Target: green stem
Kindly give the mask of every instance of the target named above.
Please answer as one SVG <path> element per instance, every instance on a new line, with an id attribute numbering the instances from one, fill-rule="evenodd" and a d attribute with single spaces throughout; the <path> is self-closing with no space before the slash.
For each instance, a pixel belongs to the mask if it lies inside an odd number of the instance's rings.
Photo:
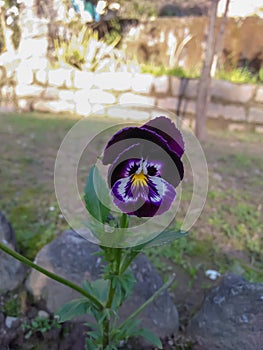
<path id="1" fill-rule="evenodd" d="M 103 322 L 103 348 L 106 348 L 108 344 L 109 346 L 110 340 L 110 318 L 106 318 Z M 120 268 L 122 253 L 122 249 L 120 248 L 112 248 L 115 254 L 115 267 L 113 273 L 115 275 L 119 275 L 120 273 Z M 114 298 L 115 293 L 115 289 L 113 286 L 112 280 L 111 278 L 110 283 L 108 297 L 105 308 L 106 308 L 110 309 L 112 305 Z"/>
<path id="2" fill-rule="evenodd" d="M 171 286 L 175 279 L 175 276 L 173 276 L 158 290 L 144 303 L 131 315 L 121 324 L 120 323 L 119 328 L 121 328 L 125 327 L 126 323 L 138 316 L 148 305 L 154 301 L 154 299 L 158 297 L 163 291 Z"/>
<path id="3" fill-rule="evenodd" d="M 127 214 L 123 213 L 120 219 L 120 228 L 128 228 L 129 226 L 129 216 Z"/>
<path id="4" fill-rule="evenodd" d="M 87 292 L 79 286 L 70 281 L 51 272 L 33 263 L 33 262 L 26 258 L 22 255 L 9 248 L 4 244 L 0 241 L 0 249 L 14 258 L 49 277 L 54 280 L 73 289 L 89 299 L 98 309 L 98 310 L 102 310 L 103 309 L 103 305 L 93 296 Z"/>
<path id="5" fill-rule="evenodd" d="M 121 265 L 120 270 L 120 274 L 123 274 L 127 269 L 129 267 L 131 263 L 140 252 L 141 251 L 132 251 L 131 253 L 126 256 Z"/>

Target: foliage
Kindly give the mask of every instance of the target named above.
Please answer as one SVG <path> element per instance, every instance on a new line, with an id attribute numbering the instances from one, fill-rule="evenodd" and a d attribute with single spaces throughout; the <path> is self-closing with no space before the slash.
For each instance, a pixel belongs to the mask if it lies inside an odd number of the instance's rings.
<path id="1" fill-rule="evenodd" d="M 72 34 L 69 40 L 61 39 L 55 39 L 54 44 L 55 50 L 54 54 L 60 65 L 68 64 L 76 67 L 81 70 L 83 69 L 94 72 L 95 71 L 102 71 L 109 70 L 113 71 L 117 70 L 120 65 L 124 63 L 124 56 L 119 50 L 115 49 L 120 40 L 120 36 L 115 33 L 113 37 L 108 37 L 107 40 L 112 43 L 108 45 L 104 39 L 99 39 L 98 32 L 90 28 L 82 27 L 81 31 Z"/>
<path id="2" fill-rule="evenodd" d="M 100 223 L 105 223 L 110 213 L 110 199 L 108 189 L 105 183 L 99 174 L 98 170 L 94 165 L 90 171 L 86 184 L 85 189 L 85 195 L 84 197 L 87 209 L 93 217 L 97 219 Z M 106 199 L 104 203 L 101 203 L 100 198 Z"/>
<path id="3" fill-rule="evenodd" d="M 56 328 L 60 328 L 61 326 L 56 319 L 51 319 L 38 316 L 34 318 L 34 319 L 27 323 L 26 322 L 21 325 L 22 329 L 26 331 L 25 338 L 28 339 L 34 334 L 38 332 L 45 333 L 51 330 Z"/>
<path id="4" fill-rule="evenodd" d="M 215 78 L 229 81 L 235 83 L 243 84 L 246 83 L 251 84 L 255 84 L 263 82 L 263 66 L 256 75 L 256 72 L 254 74 L 246 68 L 237 68 L 230 70 L 226 70 L 222 69 L 216 72 Z M 199 78 L 200 72 L 197 70 L 186 70 L 183 68 L 178 66 L 174 68 L 167 68 L 163 66 L 158 66 L 151 64 L 141 64 L 141 73 L 149 73 L 155 76 L 164 76 L 162 75 L 175 76 L 181 78 Z"/>
<path id="5" fill-rule="evenodd" d="M 216 73 L 216 78 L 219 79 L 226 80 L 230 81 L 234 83 L 249 83 L 253 84 L 257 82 L 257 76 L 253 74 L 246 68 L 237 68 L 227 71 L 223 69 L 222 69 L 217 72 Z"/>
<path id="6" fill-rule="evenodd" d="M 149 73 L 155 76 L 160 76 L 164 75 L 175 76 L 182 78 L 194 78 L 198 76 L 196 72 L 187 71 L 181 67 L 169 68 L 167 68 L 163 66 L 157 66 L 150 64 L 142 64 L 141 67 L 141 72 L 144 73 Z"/>
<path id="7" fill-rule="evenodd" d="M 127 341 L 130 337 L 141 336 L 145 338 L 155 346 L 161 349 L 162 345 L 158 337 L 149 331 L 140 326 L 140 321 L 135 318 L 150 302 L 156 298 L 167 285 L 165 285 L 123 322 L 117 326 L 119 315 L 119 310 L 125 300 L 131 296 L 135 280 L 129 267 L 134 258 L 149 244 L 159 243 L 168 239 L 167 233 L 162 233 L 154 239 L 154 240 L 133 248 L 114 248 L 101 246 L 101 251 L 97 254 L 102 257 L 102 261 L 106 264 L 103 269 L 102 275 L 100 279 L 93 281 L 83 281 L 83 291 L 94 298 L 80 298 L 72 301 L 63 306 L 56 314 L 62 322 L 84 314 L 91 314 L 97 322 L 94 324 L 88 323 L 87 325 L 91 330 L 87 332 L 86 349 L 90 350 L 117 349 L 120 341 Z M 109 201 L 109 194 L 106 186 L 96 167 L 93 166 L 88 175 L 85 188 L 85 201 L 87 210 L 101 223 L 105 223 L 109 215 L 109 203 L 106 207 L 103 205 Z M 115 218 L 118 227 L 123 228 L 128 228 L 129 223 L 127 214 L 122 214 L 120 218 Z"/>
<path id="8" fill-rule="evenodd" d="M 21 311 L 21 305 L 20 300 L 17 296 L 11 295 L 9 299 L 5 301 L 3 308 L 3 312 L 4 312 L 6 316 L 16 317 L 19 316 L 19 315 Z"/>
<path id="9" fill-rule="evenodd" d="M 18 26 L 19 12 L 20 4 L 19 4 L 14 0 L 5 0 L 5 6 L 4 4 L 5 11 L 3 16 L 0 8 L 0 53 L 4 51 L 5 47 L 4 42 L 4 34 L 6 26 L 10 28 L 12 31 L 12 35 L 11 37 L 14 48 L 16 49 L 19 47 L 21 36 L 21 30 L 19 24 Z M 4 22 L 6 19 L 6 25 Z M 7 21 L 10 20 L 10 22 Z"/>
<path id="10" fill-rule="evenodd" d="M 150 0 L 142 1 L 138 0 L 130 1 L 124 0 L 120 0 L 119 2 L 121 6 L 120 12 L 120 16 L 125 18 L 140 19 L 140 20 L 145 19 L 152 17 L 157 17 L 158 14 L 156 5 Z"/>

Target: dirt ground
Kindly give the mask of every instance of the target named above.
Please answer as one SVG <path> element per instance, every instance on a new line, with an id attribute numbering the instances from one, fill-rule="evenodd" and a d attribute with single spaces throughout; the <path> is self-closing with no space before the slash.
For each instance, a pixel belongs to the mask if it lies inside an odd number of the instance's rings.
<path id="1" fill-rule="evenodd" d="M 161 247 L 145 252 L 164 277 L 175 271 L 177 277 L 176 281 L 170 290 L 170 294 L 178 308 L 180 319 L 180 327 L 183 334 L 191 317 L 199 307 L 208 289 L 219 281 L 211 281 L 205 274 L 206 270 L 213 269 L 222 274 L 228 271 L 240 274 L 252 281 L 263 281 L 263 219 L 263 163 L 262 159 L 263 139 L 262 134 L 229 132 L 222 130 L 209 130 L 208 140 L 203 146 L 209 169 L 209 189 L 206 203 L 203 213 L 187 237 Z M 1 141 L 0 178 L 1 183 L 0 194 L 0 208 L 11 222 L 16 232 L 19 251 L 32 259 L 40 248 L 68 226 L 61 214 L 54 194 L 53 175 L 54 164 L 59 146 L 67 132 L 77 120 L 63 116 L 41 115 L 42 114 L 13 115 L 0 115 L 0 137 Z M 184 338 L 182 347 L 173 345 L 174 339 L 166 339 L 166 349 L 190 349 L 190 341 Z M 108 120 L 99 121 L 92 119 L 88 121 L 91 135 L 99 124 L 104 127 L 110 124 Z M 190 186 L 186 183 L 182 199 L 185 205 L 189 204 L 190 197 Z M 82 161 L 80 172 L 81 182 L 86 177 L 87 169 Z M 100 144 L 94 144 L 93 157 L 103 145 L 103 139 Z M 109 134 L 105 133 L 105 142 Z M 190 175 L 186 171 L 186 179 Z M 177 339 L 177 345 L 182 340 Z"/>

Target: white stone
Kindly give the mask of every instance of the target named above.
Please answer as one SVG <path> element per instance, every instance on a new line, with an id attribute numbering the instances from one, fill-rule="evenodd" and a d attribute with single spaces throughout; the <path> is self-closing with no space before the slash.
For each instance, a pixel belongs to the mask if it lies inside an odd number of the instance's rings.
<path id="1" fill-rule="evenodd" d="M 17 80 L 17 84 L 31 84 L 33 81 L 33 73 L 32 69 L 26 60 L 25 62 L 21 62 L 21 64 L 17 67 L 16 76 Z"/>
<path id="2" fill-rule="evenodd" d="M 212 280 L 216 280 L 217 278 L 221 276 L 221 275 L 218 271 L 214 270 L 206 270 L 205 274 L 208 278 Z"/>
<path id="3" fill-rule="evenodd" d="M 45 57 L 47 52 L 48 45 L 48 41 L 47 37 L 42 37 L 44 38 L 22 38 L 19 47 L 18 52 L 19 56 L 21 59 L 25 59 L 37 56 L 40 57 Z"/>
<path id="4" fill-rule="evenodd" d="M 48 73 L 48 81 L 51 86 L 64 87 L 62 86 L 71 87 L 72 85 L 71 74 L 72 70 L 68 69 L 61 68 L 54 70 L 50 70 Z"/>
<path id="5" fill-rule="evenodd" d="M 88 94 L 89 90 L 80 90 L 75 93 L 75 98 L 74 96 L 75 104 L 75 110 L 77 114 L 82 116 L 86 116 L 90 115 L 91 111 L 91 107 L 89 101 Z"/>
<path id="6" fill-rule="evenodd" d="M 167 76 L 162 76 L 158 77 L 155 77 L 153 81 L 153 83 L 154 89 L 156 93 L 167 93 L 169 88 L 169 77 Z"/>
<path id="7" fill-rule="evenodd" d="M 145 105 L 149 105 L 154 106 L 155 102 L 155 99 L 152 97 L 142 96 L 131 93 L 123 93 L 119 98 L 119 103 L 122 104 L 128 104 Z"/>
<path id="8" fill-rule="evenodd" d="M 211 96 L 214 98 L 220 99 L 228 101 L 235 102 L 245 103 L 249 101 L 252 97 L 255 91 L 256 86 L 252 85 L 244 84 L 240 85 L 232 83 L 227 81 L 219 80 L 212 80 L 211 89 Z"/>
<path id="9" fill-rule="evenodd" d="M 249 111 L 248 121 L 251 122 L 256 123 L 263 124 L 263 107 L 262 109 L 258 108 L 250 108 Z"/>
<path id="10" fill-rule="evenodd" d="M 230 123 L 228 126 L 228 130 L 232 132 L 239 131 L 244 131 L 246 130 L 246 126 L 244 124 L 236 123 Z"/>
<path id="11" fill-rule="evenodd" d="M 188 113 L 186 114 L 191 114 L 195 115 L 196 111 L 196 102 L 194 101 L 183 99 L 180 105 L 180 110 L 178 111 L 180 115 L 183 114 Z M 177 110 L 179 107 L 179 101 L 178 99 L 178 103 Z"/>
<path id="12" fill-rule="evenodd" d="M 26 61 L 31 68 L 31 69 L 36 70 L 42 70 L 46 69 L 48 65 L 48 61 L 46 57 L 41 57 L 35 56 Z"/>
<path id="13" fill-rule="evenodd" d="M 79 89 L 87 89 L 91 88 L 94 82 L 94 73 L 90 72 L 85 72 L 77 70 L 74 73 L 74 87 L 78 88 Z"/>
<path id="14" fill-rule="evenodd" d="M 35 85 L 30 85 L 20 84 L 16 86 L 15 91 L 17 97 L 38 97 L 44 92 L 43 87 L 42 87 Z"/>
<path id="15" fill-rule="evenodd" d="M 44 85 L 47 83 L 48 76 L 47 71 L 43 69 L 42 71 L 42 69 L 37 71 L 36 71 L 35 75 L 36 79 L 36 81 Z"/>
<path id="16" fill-rule="evenodd" d="M 19 99 L 17 102 L 18 108 L 22 111 L 23 111 L 27 112 L 31 110 L 31 101 L 29 101 L 26 99 Z"/>
<path id="17" fill-rule="evenodd" d="M 94 85 L 102 89 L 108 90 L 125 91 L 130 90 L 131 88 L 132 74 L 127 72 L 107 72 L 105 73 L 99 73 L 95 75 Z"/>
<path id="18" fill-rule="evenodd" d="M 100 104 L 95 104 L 91 106 L 91 112 L 94 114 L 102 116 L 105 116 L 106 112 L 104 106 Z"/>
<path id="19" fill-rule="evenodd" d="M 42 318 L 43 319 L 49 319 L 49 313 L 44 310 L 39 310 L 38 313 L 38 317 Z"/>
<path id="20" fill-rule="evenodd" d="M 255 101 L 262 103 L 263 103 L 263 88 L 261 85 L 260 88 L 259 86 L 256 94 Z"/>
<path id="21" fill-rule="evenodd" d="M 46 99 L 51 100 L 57 100 L 59 97 L 59 90 L 57 88 L 53 87 L 47 87 L 44 91 L 43 97 Z"/>
<path id="22" fill-rule="evenodd" d="M 149 93 L 150 93 L 151 90 L 153 86 L 153 81 L 154 77 L 150 74 L 140 74 L 138 73 L 137 75 L 136 73 L 132 79 L 132 90 L 136 92 Z"/>
<path id="23" fill-rule="evenodd" d="M 4 85 L 1 90 L 1 97 L 7 99 L 12 98 L 14 92 L 14 88 L 12 86 L 8 86 Z"/>
<path id="24" fill-rule="evenodd" d="M 113 107 L 115 108 L 110 108 L 107 113 L 108 116 L 112 118 L 128 120 L 141 121 L 147 120 L 150 119 L 150 110 L 149 112 L 140 110 L 123 108 L 121 107 Z"/>
<path id="25" fill-rule="evenodd" d="M 159 98 L 157 101 L 157 106 L 160 108 L 176 111 L 178 103 L 178 99 L 173 97 L 167 97 L 165 98 Z"/>
<path id="26" fill-rule="evenodd" d="M 75 107 L 73 103 L 62 101 L 38 101 L 33 104 L 33 109 L 37 111 L 44 112 L 60 113 L 63 112 L 67 113 L 68 112 L 74 112 Z"/>
<path id="27" fill-rule="evenodd" d="M 213 118 L 217 118 L 222 117 L 227 120 L 244 121 L 246 120 L 246 115 L 244 107 L 232 105 L 225 105 L 217 103 L 209 103 L 207 111 L 207 116 Z"/>
<path id="28" fill-rule="evenodd" d="M 92 89 L 90 90 L 84 90 L 85 92 L 85 97 L 91 102 L 89 103 L 100 104 L 111 104 L 115 103 L 116 99 L 114 95 L 111 93 L 97 89 Z M 77 95 L 79 92 L 76 93 L 76 94 Z M 80 92 L 81 94 L 81 91 Z"/>
<path id="29" fill-rule="evenodd" d="M 5 323 L 6 327 L 10 329 L 11 327 L 12 329 L 12 324 L 19 318 L 15 317 L 7 316 L 5 320 Z"/>
<path id="30" fill-rule="evenodd" d="M 17 68 L 21 62 L 21 60 L 18 56 L 13 54 L 9 52 L 5 52 L 0 55 L 0 65 L 4 67 L 6 71 L 7 77 L 8 78 L 12 77 L 14 73 L 15 73 Z"/>
<path id="31" fill-rule="evenodd" d="M 58 96 L 60 100 L 67 101 L 74 101 L 74 95 L 75 95 L 74 91 L 70 90 L 58 90 Z"/>
<path id="32" fill-rule="evenodd" d="M 172 95 L 175 96 L 181 96 L 192 99 L 197 97 L 197 90 L 199 82 L 197 79 L 181 79 L 176 77 L 172 77 L 171 80 L 171 85 Z"/>

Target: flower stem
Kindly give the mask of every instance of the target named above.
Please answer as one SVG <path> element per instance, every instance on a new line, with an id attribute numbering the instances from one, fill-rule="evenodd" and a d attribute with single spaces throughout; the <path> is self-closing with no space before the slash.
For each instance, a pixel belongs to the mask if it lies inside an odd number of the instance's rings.
<path id="1" fill-rule="evenodd" d="M 121 328 L 125 327 L 126 323 L 133 319 L 141 313 L 148 305 L 154 301 L 154 299 L 158 297 L 163 291 L 171 286 L 175 279 L 175 276 L 173 276 L 158 290 L 144 303 L 132 314 L 121 324 L 120 323 L 119 328 Z"/>
<path id="2" fill-rule="evenodd" d="M 107 347 L 110 343 L 110 317 L 106 317 L 103 322 L 103 349 Z M 119 248 L 110 248 L 113 250 L 115 257 L 115 264 L 111 265 L 114 266 L 113 271 L 113 275 L 119 275 L 120 273 L 120 269 L 122 253 L 123 249 Z M 110 280 L 110 284 L 109 289 L 108 296 L 105 308 L 109 309 L 113 306 L 112 305 L 114 298 L 116 289 L 117 288 L 113 287 L 113 282 L 111 278 Z"/>
<path id="3" fill-rule="evenodd" d="M 14 258 L 49 277 L 54 280 L 73 289 L 89 299 L 99 311 L 103 309 L 103 305 L 92 295 L 79 286 L 70 281 L 47 270 L 33 263 L 33 262 L 22 255 L 16 252 L 1 242 L 0 243 L 0 249 Z"/>
<path id="4" fill-rule="evenodd" d="M 120 228 L 128 228 L 129 226 L 129 216 L 127 214 L 123 213 L 122 214 L 122 215 L 120 219 Z"/>

